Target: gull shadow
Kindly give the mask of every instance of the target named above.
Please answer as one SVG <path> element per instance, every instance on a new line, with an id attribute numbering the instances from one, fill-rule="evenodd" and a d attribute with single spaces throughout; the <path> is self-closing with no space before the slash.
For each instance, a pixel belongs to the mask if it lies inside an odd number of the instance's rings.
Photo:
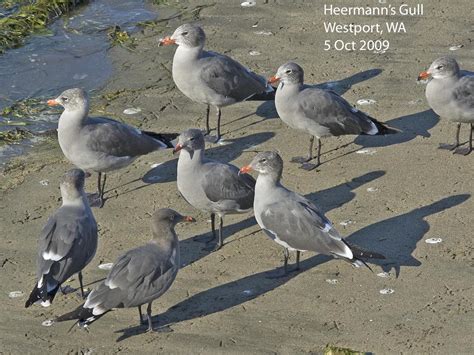
<path id="1" fill-rule="evenodd" d="M 364 81 L 368 80 L 382 73 L 382 69 L 372 69 L 360 72 L 343 79 L 339 80 L 331 81 L 314 85 L 315 87 L 326 90 L 330 90 L 335 92 L 340 95 L 342 95 L 348 91 L 352 86 Z M 276 109 L 274 101 L 265 101 L 257 108 L 256 113 L 257 116 L 262 117 L 266 119 L 273 119 L 279 117 Z"/>
<path id="2" fill-rule="evenodd" d="M 470 198 L 471 194 L 459 194 L 442 199 L 429 205 L 424 206 L 403 214 L 372 224 L 357 231 L 345 238 L 350 242 L 362 247 L 385 255 L 387 259 L 383 260 L 372 259 L 370 262 L 380 266 L 387 272 L 394 268 L 397 276 L 399 275 L 401 266 L 418 266 L 422 264 L 412 254 L 416 248 L 417 244 L 430 229 L 430 225 L 424 218 L 461 204 Z"/>
<path id="3" fill-rule="evenodd" d="M 307 194 L 305 197 L 314 202 L 324 214 L 347 203 L 353 199 L 356 194 L 352 191 L 363 185 L 373 181 L 385 175 L 385 171 L 378 170 L 364 174 L 358 177 L 353 178 L 352 180 L 327 189 Z"/>
<path id="4" fill-rule="evenodd" d="M 307 198 L 313 201 L 321 210 L 324 213 L 341 206 L 352 200 L 356 195 L 353 191 L 361 186 L 385 175 L 385 171 L 373 171 L 352 179 L 352 180 L 324 190 L 312 193 L 306 195 Z M 181 264 L 187 266 L 210 254 L 211 250 L 207 250 L 205 241 L 210 239 L 212 235 L 209 224 L 209 231 L 180 241 L 181 255 Z M 247 237 L 261 230 L 259 227 L 245 235 L 238 238 L 232 238 L 236 233 L 243 230 L 257 225 L 256 221 L 253 215 L 236 223 L 228 225 L 224 225 L 223 232 L 224 248 L 229 244 L 239 239 Z M 207 246 L 211 247 L 215 245 L 215 241 L 211 241 Z M 201 246 L 198 249 L 197 245 Z"/>
<path id="5" fill-rule="evenodd" d="M 215 159 L 224 162 L 229 162 L 234 160 L 240 156 L 243 151 L 257 145 L 261 144 L 275 136 L 275 133 L 271 132 L 261 132 L 237 138 L 225 139 L 221 142 L 225 143 L 219 146 L 219 144 L 206 148 L 206 158 Z M 177 157 L 161 164 L 145 173 L 141 180 L 147 184 L 163 183 L 166 182 L 176 181 L 177 163 Z"/>
<path id="6" fill-rule="evenodd" d="M 377 76 L 382 73 L 382 69 L 375 68 L 377 69 L 372 69 L 360 72 L 353 75 L 347 78 L 339 80 L 331 81 L 315 85 L 315 87 L 326 90 L 330 90 L 335 92 L 340 95 L 342 95 L 348 91 L 352 86 L 364 81 L 371 79 Z"/>
<path id="7" fill-rule="evenodd" d="M 439 117 L 431 110 L 428 110 L 403 116 L 383 122 L 393 128 L 400 130 L 400 133 L 382 136 L 372 136 L 362 135 L 355 138 L 354 143 L 366 148 L 373 147 L 384 147 L 407 142 L 412 140 L 419 136 L 427 138 L 431 136 L 429 132 L 439 121 Z"/>
<path id="8" fill-rule="evenodd" d="M 283 273 L 283 267 L 279 267 L 274 269 L 247 276 L 240 279 L 217 286 L 194 295 L 180 302 L 163 313 L 153 317 L 153 321 L 156 326 L 163 327 L 184 321 L 199 318 L 225 310 L 247 302 L 277 288 L 286 283 L 301 273 L 332 259 L 331 257 L 321 255 L 317 255 L 300 262 L 300 272 L 291 272 L 287 276 L 278 278 L 271 278 L 277 275 Z M 117 341 L 118 342 L 143 333 L 146 328 L 143 326 L 136 326 L 115 331 L 121 334 Z"/>
<path id="9" fill-rule="evenodd" d="M 278 267 L 274 269 L 247 276 L 200 292 L 178 303 L 161 314 L 154 316 L 154 323 L 161 327 L 214 314 L 247 302 L 283 285 L 299 274 L 333 259 L 330 256 L 317 255 L 300 262 L 301 272 L 290 272 L 287 276 L 279 278 L 273 278 L 273 276 L 283 273 L 283 267 Z M 469 193 L 444 198 L 432 204 L 418 208 L 405 214 L 388 219 L 362 229 L 349 236 L 351 242 L 358 242 L 358 245 L 377 249 L 391 256 L 399 262 L 399 266 L 418 266 L 422 264 L 411 255 L 417 243 L 429 229 L 429 224 L 423 219 L 428 216 L 449 209 L 466 201 L 470 197 Z M 116 332 L 121 334 L 117 341 L 121 341 L 144 332 L 144 326 L 136 326 L 122 329 Z M 382 261 L 382 267 L 387 266 L 387 261 Z M 377 260 L 371 260 L 371 263 L 377 263 Z"/>
<path id="10" fill-rule="evenodd" d="M 180 259 L 182 267 L 188 266 L 214 252 L 211 249 L 216 245 L 217 239 L 206 243 L 205 240 L 209 240 L 212 236 L 209 223 L 209 231 L 203 234 L 194 236 L 180 241 Z M 229 244 L 237 240 L 231 237 L 238 232 L 256 225 L 257 224 L 253 215 L 238 222 L 228 225 L 224 225 L 223 232 L 223 239 L 224 243 L 223 248 L 226 248 L 228 244 Z M 227 241 L 230 237 L 231 241 Z M 217 229 L 215 233 L 218 233 Z"/>

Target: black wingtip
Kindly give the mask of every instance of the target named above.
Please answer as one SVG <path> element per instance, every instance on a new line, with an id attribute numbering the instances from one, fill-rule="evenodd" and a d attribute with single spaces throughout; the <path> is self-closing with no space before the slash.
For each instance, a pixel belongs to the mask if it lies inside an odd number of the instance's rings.
<path id="1" fill-rule="evenodd" d="M 274 101 L 275 99 L 276 88 L 273 87 L 274 90 L 273 91 L 260 93 L 255 94 L 247 99 L 246 101 Z"/>
<path id="2" fill-rule="evenodd" d="M 43 287 L 39 289 L 36 285 L 35 287 L 30 294 L 29 298 L 28 299 L 25 303 L 25 308 L 29 307 L 33 304 L 39 301 L 44 302 L 49 301 L 52 305 L 53 299 L 54 301 L 55 296 L 59 289 L 59 285 L 55 288 L 49 292 L 46 291 L 46 283 L 44 283 Z"/>
<path id="3" fill-rule="evenodd" d="M 391 127 L 388 126 L 383 123 L 382 123 L 371 117 L 369 117 L 371 120 L 376 126 L 378 131 L 377 135 L 382 135 L 395 134 L 400 133 L 400 131 Z"/>
<path id="4" fill-rule="evenodd" d="M 348 241 L 344 240 L 345 244 L 350 248 L 353 254 L 355 259 L 385 259 L 387 258 L 383 255 L 379 253 L 367 250 L 361 247 L 354 244 L 349 243 Z"/>
<path id="5" fill-rule="evenodd" d="M 167 145 L 168 148 L 174 148 L 173 140 L 174 140 L 181 134 L 177 133 L 158 133 L 150 131 L 143 131 L 143 133 L 153 138 L 158 140 Z"/>

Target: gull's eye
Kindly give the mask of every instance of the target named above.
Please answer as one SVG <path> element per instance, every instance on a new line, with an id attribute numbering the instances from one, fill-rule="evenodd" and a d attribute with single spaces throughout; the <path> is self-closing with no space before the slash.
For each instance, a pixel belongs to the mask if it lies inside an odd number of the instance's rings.
<path id="1" fill-rule="evenodd" d="M 260 160 L 260 163 L 266 163 L 267 159 L 265 158 L 264 158 Z"/>
<path id="2" fill-rule="evenodd" d="M 65 102 L 69 101 L 68 100 L 68 98 L 66 97 L 61 97 L 61 100 Z"/>
<path id="3" fill-rule="evenodd" d="M 435 68 L 438 70 L 440 70 L 444 68 L 444 65 L 440 65 Z"/>
<path id="4" fill-rule="evenodd" d="M 192 137 L 188 140 L 193 141 L 195 140 L 195 137 Z"/>
<path id="5" fill-rule="evenodd" d="M 182 32 L 181 35 L 184 36 L 188 35 L 188 31 L 184 31 L 186 32 Z"/>
<path id="6" fill-rule="evenodd" d="M 287 74 L 289 74 L 293 72 L 291 71 L 293 70 L 289 69 L 284 72 Z"/>

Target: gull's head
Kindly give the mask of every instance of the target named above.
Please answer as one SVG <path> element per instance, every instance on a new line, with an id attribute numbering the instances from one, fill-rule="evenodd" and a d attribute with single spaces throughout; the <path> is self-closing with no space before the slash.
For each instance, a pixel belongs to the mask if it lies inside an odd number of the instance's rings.
<path id="1" fill-rule="evenodd" d="M 61 93 L 58 97 L 54 99 L 48 100 L 48 106 L 57 106 L 59 105 L 70 111 L 82 110 L 88 107 L 88 95 L 83 89 L 79 88 L 75 88 L 69 89 Z"/>
<path id="2" fill-rule="evenodd" d="M 438 79 L 453 77 L 458 75 L 460 70 L 459 66 L 457 62 L 453 57 L 448 56 L 444 56 L 437 59 L 430 65 L 429 69 L 419 74 L 418 80 L 422 80 L 427 79 L 431 77 Z"/>
<path id="3" fill-rule="evenodd" d="M 175 147 L 174 151 L 175 153 L 183 149 L 189 152 L 192 152 L 196 150 L 203 150 L 205 147 L 205 143 L 203 134 L 201 130 L 197 129 L 188 129 L 180 134 L 178 138 L 178 142 Z"/>
<path id="4" fill-rule="evenodd" d="M 304 80 L 304 72 L 302 68 L 297 64 L 293 62 L 289 62 L 284 64 L 279 67 L 276 74 L 267 81 L 270 83 L 275 83 L 279 81 L 283 82 L 285 84 L 302 84 Z"/>
<path id="5" fill-rule="evenodd" d="M 160 230 L 159 226 L 166 225 L 172 228 L 177 224 L 183 222 L 195 222 L 195 218 L 188 216 L 184 216 L 177 212 L 171 209 L 167 208 L 162 208 L 154 212 L 152 219 L 153 219 L 153 229 L 158 232 Z"/>
<path id="6" fill-rule="evenodd" d="M 240 169 L 240 173 L 247 173 L 254 170 L 263 175 L 272 175 L 280 178 L 283 168 L 283 161 L 280 155 L 275 151 L 264 151 L 266 152 L 261 152 L 256 155 L 249 165 L 245 166 Z"/>
<path id="7" fill-rule="evenodd" d="M 60 184 L 61 193 L 63 197 L 63 202 L 66 200 L 73 200 L 81 197 L 84 190 L 85 176 L 84 170 L 79 169 L 75 168 L 71 169 L 64 174 Z"/>
<path id="8" fill-rule="evenodd" d="M 160 45 L 165 45 L 176 44 L 179 46 L 188 47 L 186 48 L 204 47 L 206 37 L 204 31 L 200 26 L 193 24 L 183 24 L 177 28 L 174 32 L 171 37 L 166 37 L 160 41 Z"/>

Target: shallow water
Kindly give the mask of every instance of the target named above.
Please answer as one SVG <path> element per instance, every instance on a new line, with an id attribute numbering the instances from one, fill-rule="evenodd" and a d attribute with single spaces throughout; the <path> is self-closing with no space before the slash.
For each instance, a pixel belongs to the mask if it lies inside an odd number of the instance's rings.
<path id="1" fill-rule="evenodd" d="M 44 99 L 57 96 L 63 90 L 73 87 L 81 87 L 89 91 L 100 88 L 112 74 L 112 67 L 108 52 L 110 45 L 106 31 L 117 24 L 122 30 L 133 31 L 138 22 L 151 20 L 157 17 L 157 13 L 149 10 L 145 0 L 95 0 L 79 8 L 67 17 L 63 17 L 52 24 L 49 28 L 48 34 L 31 36 L 23 47 L 9 50 L 0 57 L 0 110 L 11 105 L 16 101 L 31 98 L 39 98 Z M 0 117 L 0 131 L 11 130 L 14 126 L 2 125 L 9 120 L 18 120 L 28 123 L 25 129 L 35 132 L 55 128 L 59 116 L 46 111 L 24 118 Z M 7 146 L 0 146 L 0 168 L 13 156 L 20 154 L 34 142 L 26 140 L 18 144 Z"/>

